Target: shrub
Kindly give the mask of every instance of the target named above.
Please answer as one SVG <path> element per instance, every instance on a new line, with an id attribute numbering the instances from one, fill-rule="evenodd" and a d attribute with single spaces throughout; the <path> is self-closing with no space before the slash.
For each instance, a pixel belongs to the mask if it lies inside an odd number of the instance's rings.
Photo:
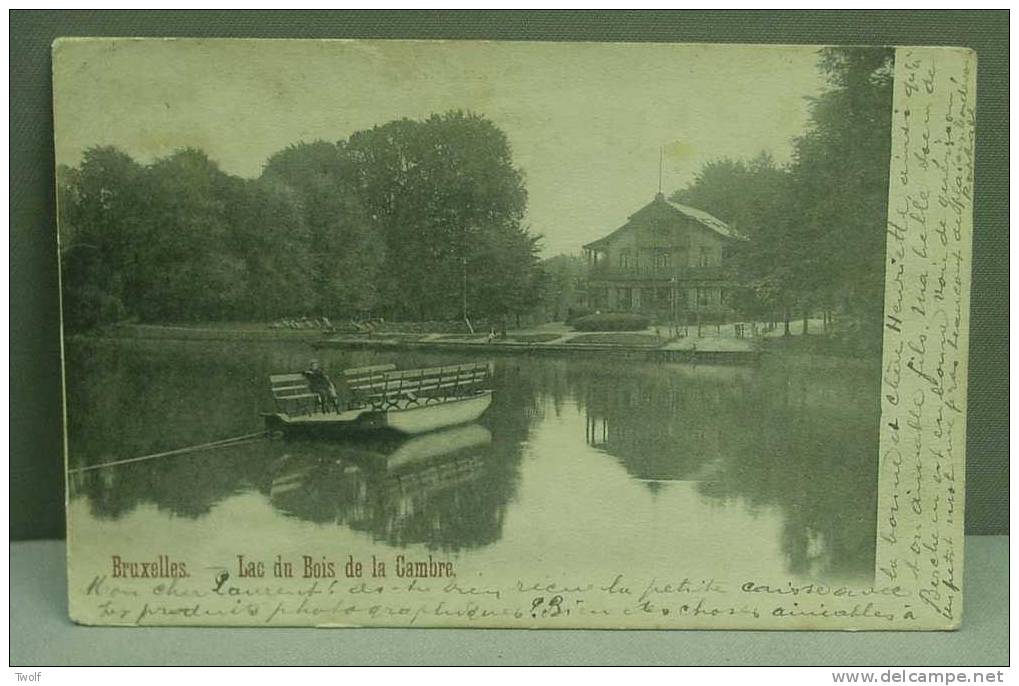
<path id="1" fill-rule="evenodd" d="M 649 319 L 642 315 L 631 313 L 603 313 L 589 315 L 576 319 L 572 324 L 574 329 L 580 331 L 638 331 L 646 329 L 649 325 Z"/>
<path id="2" fill-rule="evenodd" d="M 560 338 L 560 334 L 542 334 L 521 334 L 515 335 L 511 334 L 498 340 L 526 343 L 542 343 L 554 340 Z"/>
<path id="3" fill-rule="evenodd" d="M 569 324 L 578 319 L 589 315 L 594 314 L 594 310 L 585 307 L 581 307 L 572 307 L 568 308 L 565 323 Z"/>
<path id="4" fill-rule="evenodd" d="M 664 340 L 653 335 L 638 333 L 586 333 L 571 338 L 566 342 L 569 344 L 600 344 L 653 346 L 662 344 Z"/>
<path id="5" fill-rule="evenodd" d="M 458 320 L 401 321 L 385 320 L 386 321 L 373 320 L 378 333 L 403 333 L 426 334 L 438 333 L 445 334 L 469 334 L 466 324 L 462 319 Z M 488 333 L 493 326 L 498 333 L 500 329 L 500 324 L 494 320 L 480 319 L 471 321 L 477 336 L 483 335 Z"/>

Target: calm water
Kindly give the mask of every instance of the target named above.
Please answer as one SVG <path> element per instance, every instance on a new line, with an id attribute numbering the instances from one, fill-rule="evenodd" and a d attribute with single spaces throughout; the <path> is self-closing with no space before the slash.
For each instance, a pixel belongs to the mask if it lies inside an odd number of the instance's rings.
<path id="1" fill-rule="evenodd" d="M 496 356 L 495 401 L 480 423 L 411 439 L 349 442 L 261 440 L 234 447 L 75 474 L 70 481 L 73 545 L 133 545 L 156 538 L 216 554 L 268 540 L 342 551 L 357 546 L 430 553 L 479 564 L 516 564 L 529 559 L 560 569 L 581 568 L 607 558 L 642 566 L 679 553 L 690 573 L 738 569 L 750 574 L 866 582 L 873 574 L 877 469 L 878 371 L 858 362 L 766 362 L 752 368 Z M 272 408 L 266 380 L 270 373 L 304 369 L 313 353 L 300 344 L 242 344 L 159 341 L 75 342 L 68 348 L 68 410 L 71 466 L 82 466 L 176 448 L 260 430 L 260 413 Z M 324 351 L 317 356 L 330 369 L 393 362 L 402 368 L 460 361 L 452 356 Z"/>

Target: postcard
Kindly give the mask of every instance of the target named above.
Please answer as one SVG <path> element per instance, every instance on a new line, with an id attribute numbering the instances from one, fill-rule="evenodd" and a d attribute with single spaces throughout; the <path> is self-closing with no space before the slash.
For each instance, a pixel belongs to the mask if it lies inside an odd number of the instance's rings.
<path id="1" fill-rule="evenodd" d="M 967 363 L 973 193 L 976 55 L 958 48 L 441 41 L 71 38 L 54 43 L 54 93 L 66 426 L 68 589 L 71 619 L 88 625 L 933 630 L 957 628 L 961 621 Z"/>

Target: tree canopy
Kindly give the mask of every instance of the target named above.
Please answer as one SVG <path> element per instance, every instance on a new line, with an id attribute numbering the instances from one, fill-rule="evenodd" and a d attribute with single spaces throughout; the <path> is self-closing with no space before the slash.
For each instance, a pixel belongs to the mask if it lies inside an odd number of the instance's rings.
<path id="1" fill-rule="evenodd" d="M 675 194 L 673 198 L 713 213 L 750 238 L 734 256 L 740 287 L 733 296 L 736 307 L 751 315 L 777 311 L 788 317 L 794 309 L 804 312 L 819 308 L 847 312 L 867 339 L 880 341 L 884 278 L 884 241 L 886 228 L 894 50 L 882 48 L 832 48 L 819 51 L 818 66 L 828 82 L 823 93 L 810 101 L 810 118 L 806 132 L 794 141 L 792 162 L 780 167 L 765 153 L 751 160 L 718 159 L 705 165 L 692 183 Z"/>
<path id="2" fill-rule="evenodd" d="M 522 225 L 527 197 L 522 174 L 514 167 L 507 137 L 486 118 L 472 113 L 450 112 L 419 121 L 399 120 L 354 134 L 344 141 L 297 143 L 269 157 L 258 179 L 244 179 L 225 173 L 201 151 L 187 148 L 143 166 L 115 148 L 98 147 L 87 150 L 79 167 L 59 169 L 58 182 L 65 321 L 71 331 L 132 317 L 143 321 L 238 320 L 302 315 L 340 317 L 371 315 L 402 318 L 502 317 L 529 309 L 537 299 L 542 279 L 537 254 L 539 238 Z"/>

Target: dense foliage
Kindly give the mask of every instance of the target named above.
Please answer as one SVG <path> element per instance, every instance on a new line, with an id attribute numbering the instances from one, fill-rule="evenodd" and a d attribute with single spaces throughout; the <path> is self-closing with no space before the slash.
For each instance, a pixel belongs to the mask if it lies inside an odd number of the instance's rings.
<path id="1" fill-rule="evenodd" d="M 71 331 L 128 318 L 152 321 L 273 319 L 282 316 L 377 317 L 400 319 L 504 318 L 534 307 L 543 284 L 535 237 L 522 223 L 527 195 L 504 134 L 484 117 L 452 111 L 420 121 L 401 120 L 356 133 L 345 141 L 296 144 L 270 157 L 258 179 L 243 179 L 225 173 L 201 151 L 188 148 L 144 166 L 113 147 L 88 149 L 79 167 L 59 169 L 58 182 L 65 323 Z"/>
<path id="2" fill-rule="evenodd" d="M 578 317 L 594 313 L 586 305 L 586 284 L 588 273 L 588 265 L 585 259 L 575 255 L 558 254 L 541 261 L 542 278 L 541 299 L 535 314 L 542 320 L 551 321 L 564 321 L 569 322 Z"/>
<path id="3" fill-rule="evenodd" d="M 732 295 L 732 304 L 745 315 L 785 318 L 787 328 L 790 317 L 819 311 L 844 313 L 843 321 L 856 325 L 862 340 L 880 343 L 891 128 L 893 50 L 881 48 L 833 48 L 820 51 L 819 67 L 826 77 L 827 89 L 812 101 L 808 130 L 795 141 L 792 162 L 780 168 L 765 154 L 751 160 L 720 159 L 706 165 L 692 184 L 675 194 L 677 200 L 709 211 L 750 237 L 734 257 L 741 285 Z"/>

